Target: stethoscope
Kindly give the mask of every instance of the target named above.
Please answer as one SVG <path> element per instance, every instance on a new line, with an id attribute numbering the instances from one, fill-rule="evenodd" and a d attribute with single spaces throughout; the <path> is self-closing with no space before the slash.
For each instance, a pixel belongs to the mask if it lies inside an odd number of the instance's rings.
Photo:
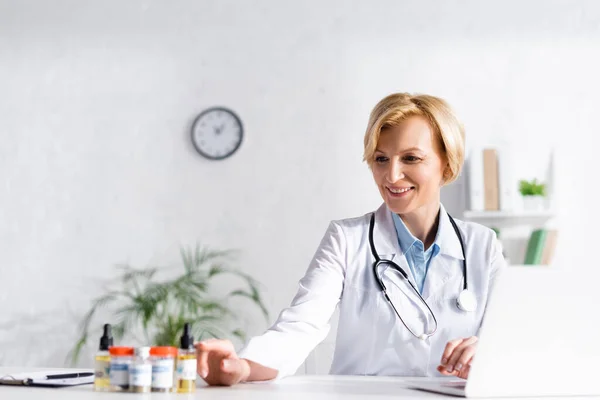
<path id="1" fill-rule="evenodd" d="M 411 281 L 409 280 L 408 275 L 399 265 L 390 260 L 381 259 L 376 251 L 373 238 L 373 234 L 375 219 L 374 212 L 371 216 L 369 230 L 369 240 L 372 254 L 375 259 L 373 266 L 374 275 L 386 299 L 391 306 L 398 317 L 412 335 L 422 340 L 425 340 L 433 335 L 437 331 L 438 325 L 437 320 L 431 309 Z M 407 281 L 420 300 L 425 306 L 433 318 L 435 324 L 434 328 L 431 332 L 420 334 L 415 333 L 405 322 L 394 305 L 389 296 L 386 288 L 378 272 L 380 265 L 386 265 L 399 272 L 403 280 Z M 461 247 L 464 260 L 463 263 L 463 289 L 458 296 L 456 300 L 456 305 L 461 311 L 468 312 L 472 312 L 476 310 L 477 306 L 477 301 L 473 293 L 468 290 L 467 273 L 467 261 L 463 239 L 454 219 L 448 214 L 449 219 L 459 240 Z"/>

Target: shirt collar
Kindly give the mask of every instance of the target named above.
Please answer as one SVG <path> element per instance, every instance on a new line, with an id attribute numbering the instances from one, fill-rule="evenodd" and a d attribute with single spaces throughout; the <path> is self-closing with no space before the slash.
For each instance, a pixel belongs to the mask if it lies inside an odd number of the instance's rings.
<path id="1" fill-rule="evenodd" d="M 399 245 L 402 252 L 404 254 L 408 253 L 411 249 L 414 246 L 418 243 L 421 251 L 424 251 L 424 245 L 420 239 L 416 238 L 409 230 L 401 218 L 397 214 L 392 212 L 392 217 L 398 238 Z M 434 242 L 430 248 L 433 252 L 434 257 L 438 253 L 440 247 L 438 243 L 439 235 L 439 228 Z"/>
<path id="2" fill-rule="evenodd" d="M 432 247 L 433 255 L 440 253 L 448 255 L 458 259 L 464 259 L 461 246 L 444 206 L 440 204 L 440 208 L 438 216 L 438 229 Z M 400 248 L 403 254 L 406 254 L 416 242 L 423 243 L 412 235 L 400 217 L 395 213 L 391 212 L 398 239 Z"/>

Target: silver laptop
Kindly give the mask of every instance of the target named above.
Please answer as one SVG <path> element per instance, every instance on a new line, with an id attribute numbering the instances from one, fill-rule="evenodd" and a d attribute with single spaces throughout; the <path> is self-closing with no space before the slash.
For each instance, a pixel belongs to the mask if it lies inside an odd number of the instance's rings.
<path id="1" fill-rule="evenodd" d="M 497 278 L 486 312 L 480 335 L 477 353 L 473 360 L 468 380 L 459 380 L 424 382 L 411 382 L 411 388 L 464 397 L 514 397 L 600 395 L 600 287 L 596 268 L 590 264 L 588 275 L 554 267 L 540 266 L 508 267 Z"/>

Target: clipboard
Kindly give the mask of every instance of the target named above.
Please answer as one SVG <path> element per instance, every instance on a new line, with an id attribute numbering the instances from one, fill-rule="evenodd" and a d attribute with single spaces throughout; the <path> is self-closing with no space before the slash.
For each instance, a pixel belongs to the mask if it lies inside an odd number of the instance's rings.
<path id="1" fill-rule="evenodd" d="M 17 373 L 0 376 L 0 385 L 26 386 L 41 387 L 65 387 L 89 384 L 93 384 L 94 380 L 94 370 L 82 370 L 70 371 L 72 370 L 61 371 L 54 370 L 52 371 L 40 371 L 25 373 Z"/>

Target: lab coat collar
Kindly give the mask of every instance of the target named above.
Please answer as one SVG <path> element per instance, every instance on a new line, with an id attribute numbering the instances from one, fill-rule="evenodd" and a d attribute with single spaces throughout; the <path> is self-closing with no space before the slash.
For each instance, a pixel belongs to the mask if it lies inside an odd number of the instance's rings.
<path id="1" fill-rule="evenodd" d="M 462 263 L 464 259 L 459 239 L 451 223 L 448 214 L 442 205 L 440 209 L 438 229 L 440 252 L 436 260 L 431 263 L 428 269 L 424 283 L 422 296 L 426 301 L 430 301 L 433 297 L 442 295 L 453 276 L 462 275 Z M 450 290 L 455 290 L 455 288 L 450 288 Z"/>
<path id="2" fill-rule="evenodd" d="M 398 241 L 397 234 L 391 213 L 385 203 L 379 207 L 375 213 L 374 240 L 375 247 L 378 254 L 381 259 L 393 260 L 398 255 L 402 254 Z"/>
<path id="3" fill-rule="evenodd" d="M 413 286 L 416 286 L 416 282 L 411 270 L 403 253 L 398 242 L 398 236 L 391 212 L 384 202 L 375 213 L 374 241 L 376 250 L 380 258 L 392 261 L 398 265 L 407 275 Z"/>
<path id="4" fill-rule="evenodd" d="M 460 242 L 456 233 L 452 225 L 448 214 L 442 204 L 440 208 L 438 230 L 435 242 L 440 246 L 440 254 L 444 254 L 459 260 L 464 260 L 464 258 Z"/>

